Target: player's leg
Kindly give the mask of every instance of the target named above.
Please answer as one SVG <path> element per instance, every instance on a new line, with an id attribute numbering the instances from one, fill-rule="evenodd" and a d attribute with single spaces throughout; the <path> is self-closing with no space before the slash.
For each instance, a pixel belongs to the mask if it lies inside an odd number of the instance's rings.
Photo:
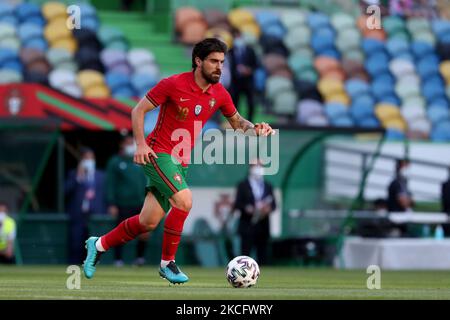
<path id="1" fill-rule="evenodd" d="M 124 244 L 132 240 L 141 234 L 155 229 L 160 221 L 164 216 L 165 212 L 154 195 L 148 191 L 141 212 L 121 222 L 118 226 L 108 233 L 100 237 L 90 237 L 86 242 L 86 246 L 88 253 L 83 267 L 86 278 L 92 278 L 96 270 L 95 266 L 103 252 L 107 251 L 109 248 Z"/>
<path id="2" fill-rule="evenodd" d="M 172 207 L 165 221 L 164 226 L 163 241 L 161 262 L 160 271 L 160 275 L 164 278 L 173 283 L 184 283 L 189 279 L 178 267 L 175 263 L 175 257 L 180 242 L 185 220 L 189 214 L 192 206 L 192 192 L 188 189 L 184 189 L 174 194 L 169 200 Z"/>

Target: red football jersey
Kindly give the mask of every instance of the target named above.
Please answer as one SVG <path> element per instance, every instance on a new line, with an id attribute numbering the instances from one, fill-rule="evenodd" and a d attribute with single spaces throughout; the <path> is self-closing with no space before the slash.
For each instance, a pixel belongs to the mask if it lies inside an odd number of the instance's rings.
<path id="1" fill-rule="evenodd" d="M 148 136 L 146 141 L 151 148 L 156 152 L 171 154 L 175 147 L 190 151 L 183 154 L 183 150 L 174 152 L 174 154 L 181 163 L 186 166 L 190 160 L 190 154 L 196 139 L 201 132 L 201 129 L 207 121 L 219 108 L 225 117 L 232 117 L 237 111 L 227 90 L 219 83 L 211 85 L 205 92 L 196 84 L 193 72 L 186 72 L 169 77 L 162 80 L 146 94 L 146 98 L 156 106 L 161 106 L 156 126 Z M 190 139 L 186 139 L 183 130 L 175 131 L 178 129 L 183 129 L 190 134 Z M 179 136 L 183 133 L 183 138 Z"/>

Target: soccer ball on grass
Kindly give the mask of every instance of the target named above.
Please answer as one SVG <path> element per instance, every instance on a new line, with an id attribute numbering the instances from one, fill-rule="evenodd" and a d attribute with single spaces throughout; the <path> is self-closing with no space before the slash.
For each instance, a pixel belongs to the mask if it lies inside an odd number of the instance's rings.
<path id="1" fill-rule="evenodd" d="M 246 256 L 238 256 L 229 262 L 226 269 L 226 276 L 228 281 L 233 287 L 238 288 L 246 288 L 256 285 L 260 272 L 259 267 L 256 261 L 250 257 Z"/>

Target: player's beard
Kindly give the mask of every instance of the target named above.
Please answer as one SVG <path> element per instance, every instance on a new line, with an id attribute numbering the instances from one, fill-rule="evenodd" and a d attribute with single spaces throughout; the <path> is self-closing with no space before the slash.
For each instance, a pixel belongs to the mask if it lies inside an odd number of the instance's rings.
<path id="1" fill-rule="evenodd" d="M 202 75 L 205 80 L 209 83 L 211 84 L 215 84 L 219 82 L 220 81 L 221 71 L 215 71 L 209 74 L 207 73 L 203 67 L 202 66 L 201 71 Z M 213 75 L 219 75 L 217 76 L 213 77 L 215 76 Z"/>

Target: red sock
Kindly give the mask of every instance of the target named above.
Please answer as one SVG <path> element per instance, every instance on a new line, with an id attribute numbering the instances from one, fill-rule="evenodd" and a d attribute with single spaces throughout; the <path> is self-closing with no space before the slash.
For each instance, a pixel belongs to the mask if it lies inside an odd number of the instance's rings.
<path id="1" fill-rule="evenodd" d="M 173 206 L 167 217 L 164 224 L 164 228 L 162 250 L 162 260 L 175 260 L 175 256 L 180 241 L 184 223 L 189 213 L 174 207 Z"/>
<path id="2" fill-rule="evenodd" d="M 108 233 L 100 238 L 101 239 L 101 243 L 104 249 L 107 250 L 112 247 L 124 244 L 136 238 L 139 234 L 147 232 L 146 228 L 140 224 L 139 219 L 139 215 L 135 215 L 121 222 L 118 226 Z"/>

